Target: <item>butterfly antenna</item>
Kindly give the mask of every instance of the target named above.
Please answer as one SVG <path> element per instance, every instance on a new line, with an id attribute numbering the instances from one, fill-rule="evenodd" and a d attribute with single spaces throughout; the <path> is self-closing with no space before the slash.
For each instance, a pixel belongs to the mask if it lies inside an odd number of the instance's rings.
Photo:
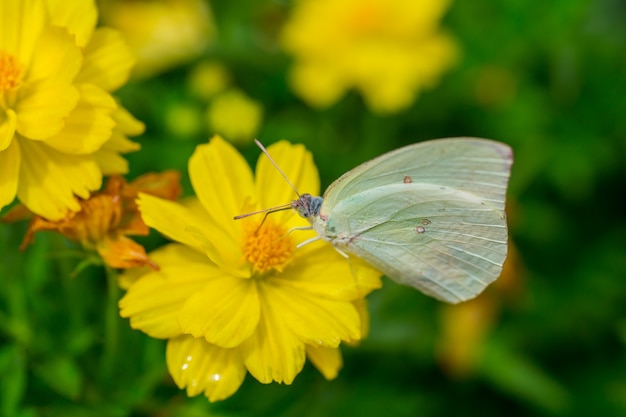
<path id="1" fill-rule="evenodd" d="M 266 215 L 273 212 L 291 209 L 292 207 L 290 202 L 286 204 L 265 209 L 261 210 L 234 216 L 233 220 L 238 220 L 247 217 L 258 214 L 265 213 Z"/>
<path id="2" fill-rule="evenodd" d="M 294 191 L 299 198 L 300 194 L 296 188 L 291 182 L 278 165 L 273 159 L 269 153 L 263 145 L 258 139 L 254 140 L 256 144 L 262 151 L 265 154 L 269 160 L 283 177 L 290 186 Z M 290 204 L 289 207 L 291 207 Z"/>
<path id="3" fill-rule="evenodd" d="M 275 212 L 280 211 L 287 210 L 292 208 L 291 203 L 283 205 L 269 208 L 249 213 L 242 214 L 240 215 L 234 216 L 233 220 L 237 220 L 254 215 L 264 213 L 263 219 L 259 224 L 255 230 L 254 234 L 258 233 L 258 232 L 266 220 L 269 214 Z"/>

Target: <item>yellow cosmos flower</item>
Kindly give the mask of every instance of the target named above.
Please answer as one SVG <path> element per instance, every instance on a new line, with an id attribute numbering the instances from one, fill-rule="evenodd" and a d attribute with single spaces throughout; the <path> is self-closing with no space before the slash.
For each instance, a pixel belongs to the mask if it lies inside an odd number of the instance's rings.
<path id="1" fill-rule="evenodd" d="M 347 89 L 356 88 L 362 93 L 369 107 L 373 110 L 381 113 L 397 111 L 410 105 L 420 90 L 435 85 L 441 73 L 450 67 L 455 60 L 456 48 L 450 37 L 438 30 L 438 23 L 449 4 L 449 0 L 299 0 L 283 30 L 282 43 L 285 50 L 294 56 L 295 62 L 290 75 L 291 85 L 295 92 L 311 105 L 318 107 L 326 107 L 337 101 Z"/>
<path id="2" fill-rule="evenodd" d="M 125 136 L 141 133 L 144 126 L 120 108 L 110 93 L 125 83 L 134 62 L 129 50 L 118 33 L 106 28 L 95 29 L 97 11 L 92 1 L 68 2 L 60 0 L 26 0 L 22 1 L 0 0 L 0 209 L 13 201 L 16 197 L 33 212 L 52 220 L 60 220 L 69 211 L 79 211 L 80 205 L 76 196 L 86 199 L 91 191 L 100 189 L 103 173 L 124 173 L 126 165 L 118 154 L 138 148 Z"/>
<path id="3" fill-rule="evenodd" d="M 272 213 L 262 222 L 262 215 L 234 221 L 234 215 L 285 203 L 293 199 L 293 192 L 277 171 L 263 155 L 258 161 L 255 178 L 242 156 L 231 145 L 216 136 L 206 145 L 199 146 L 190 160 L 189 174 L 198 198 L 185 206 L 146 195 L 140 195 L 139 204 L 145 223 L 177 241 L 149 254 L 160 267 L 159 271 L 132 272 L 123 278 L 130 289 L 120 302 L 121 316 L 130 317 L 131 325 L 154 337 L 168 339 L 167 362 L 170 373 L 180 388 L 186 388 L 189 395 L 205 394 L 211 401 L 221 400 L 233 394 L 240 386 L 247 371 L 262 383 L 278 382 L 290 384 L 302 368 L 307 357 L 328 378 L 333 378 L 341 366 L 341 356 L 338 347 L 342 341 L 354 341 L 363 338 L 367 323 L 363 305 L 363 296 L 380 285 L 380 274 L 356 259 L 346 260 L 327 243 L 319 241 L 296 249 L 296 244 L 314 236 L 312 231 L 288 231 L 296 227 L 306 226 L 307 222 L 291 210 Z M 319 179 L 310 154 L 303 146 L 280 142 L 269 147 L 269 152 L 298 188 L 316 194 L 319 190 Z"/>
<path id="4" fill-rule="evenodd" d="M 102 18 L 105 24 L 121 31 L 124 35 L 137 57 L 137 64 L 133 71 L 136 77 L 148 77 L 172 69 L 196 58 L 205 52 L 210 42 L 215 36 L 215 27 L 211 10 L 206 0 L 107 0 L 101 2 Z"/>

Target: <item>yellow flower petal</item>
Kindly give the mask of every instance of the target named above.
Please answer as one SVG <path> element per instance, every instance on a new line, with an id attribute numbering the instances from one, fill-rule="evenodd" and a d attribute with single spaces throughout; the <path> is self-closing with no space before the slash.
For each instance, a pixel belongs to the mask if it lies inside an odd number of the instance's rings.
<path id="1" fill-rule="evenodd" d="M 102 179 L 100 171 L 95 162 L 90 156 L 63 154 L 41 143 L 20 138 L 19 143 L 22 155 L 19 181 L 18 196 L 22 203 L 35 213 L 50 220 L 58 220 L 64 217 L 68 210 L 77 211 L 81 208 L 73 195 L 87 199 L 91 191 L 100 189 Z"/>
<path id="2" fill-rule="evenodd" d="M 217 223 L 210 224 L 212 220 L 202 216 L 177 203 L 157 198 L 141 193 L 138 202 L 142 217 L 146 224 L 172 239 L 205 253 L 215 263 L 226 272 L 236 276 L 247 277 L 251 275 L 250 266 L 244 263 L 242 257 L 240 249 L 235 245 L 231 236 L 225 234 Z M 206 237 L 210 234 L 210 238 Z"/>
<path id="3" fill-rule="evenodd" d="M 188 227 L 194 223 L 194 215 L 186 208 L 178 203 L 166 200 L 142 193 L 140 193 L 137 202 L 143 219 L 146 224 L 171 239 L 181 243 L 194 249 L 201 253 L 205 251 L 195 238 L 187 232 Z"/>
<path id="4" fill-rule="evenodd" d="M 141 145 L 138 143 L 132 141 L 118 131 L 114 131 L 109 140 L 105 142 L 101 149 L 103 149 L 120 153 L 126 153 L 136 151 L 141 149 Z"/>
<path id="5" fill-rule="evenodd" d="M 263 285 L 263 296 L 271 306 L 280 306 L 282 319 L 297 336 L 304 342 L 315 346 L 336 348 L 343 341 L 360 339 L 360 317 L 352 303 L 348 301 L 339 301 L 327 299 L 285 286 L 268 285 Z"/>
<path id="6" fill-rule="evenodd" d="M 327 380 L 331 380 L 337 377 L 339 370 L 343 367 L 343 362 L 341 352 L 338 348 L 315 347 L 307 344 L 306 349 L 307 357 L 316 368 Z"/>
<path id="7" fill-rule="evenodd" d="M 92 153 L 99 149 L 111 136 L 115 123 L 110 115 L 116 109 L 116 102 L 108 93 L 93 85 L 83 85 L 79 87 L 80 99 L 73 111 L 65 119 L 64 129 L 57 135 L 45 140 L 46 144 L 62 152 L 74 154 L 81 154 Z"/>
<path id="8" fill-rule="evenodd" d="M 186 387 L 188 396 L 193 396 L 203 393 L 212 402 L 222 400 L 234 394 L 243 382 L 246 372 L 239 349 L 225 349 L 209 344 L 203 339 L 198 339 L 188 336 L 181 336 L 168 341 L 166 357 L 168 369 L 177 386 L 182 389 Z"/>
<path id="9" fill-rule="evenodd" d="M 0 209 L 1 209 L 13 201 L 16 195 L 18 186 L 18 172 L 21 160 L 19 147 L 16 141 L 12 141 L 8 148 L 0 152 Z"/>
<path id="10" fill-rule="evenodd" d="M 94 158 L 101 170 L 103 175 L 107 176 L 117 174 L 125 174 L 129 172 L 128 165 L 128 161 L 121 156 L 120 156 L 118 152 L 106 149 L 100 149 L 93 154 Z"/>
<path id="11" fill-rule="evenodd" d="M 145 132 L 145 124 L 137 119 L 124 107 L 118 103 L 117 109 L 113 114 L 117 129 L 124 135 L 133 136 L 137 136 Z M 128 152 L 136 149 L 130 149 L 126 150 L 122 149 L 118 149 L 123 152 Z"/>
<path id="12" fill-rule="evenodd" d="M 5 114 L 0 114 L 0 152 L 1 152 L 8 148 L 13 141 L 15 135 L 16 127 L 16 115 L 14 111 L 8 108 L 4 113 Z"/>
<path id="13" fill-rule="evenodd" d="M 260 307 L 256 281 L 225 276 L 211 280 L 203 288 L 186 301 L 179 315 L 179 323 L 182 332 L 190 334 L 196 337 L 203 337 L 210 343 L 226 348 L 231 348 L 239 345 L 250 336 L 257 326 L 260 314 Z"/>
<path id="14" fill-rule="evenodd" d="M 0 25 L 3 35 L 0 39 L 0 50 L 5 50 L 18 57 L 18 61 L 26 67 L 30 66 L 31 61 L 35 47 L 46 19 L 46 11 L 42 2 L 37 0 L 25 0 L 21 1 L 0 1 Z M 28 22 L 28 24 L 23 24 L 23 22 Z"/>
<path id="15" fill-rule="evenodd" d="M 150 255 L 161 262 L 169 269 L 169 265 L 177 265 L 185 262 L 186 257 L 198 256 L 202 258 L 202 255 L 197 253 L 189 253 L 191 252 L 188 247 L 177 243 L 171 243 L 160 247 L 152 252 Z M 119 275 L 118 280 L 121 288 L 127 290 L 143 276 L 155 271 L 147 267 L 126 269 Z M 161 272 L 164 268 L 160 268 Z"/>
<path id="16" fill-rule="evenodd" d="M 347 87 L 341 76 L 324 65 L 318 65 L 306 63 L 298 63 L 289 71 L 289 83 L 296 94 L 310 105 L 319 108 L 326 108 L 338 100 L 343 94 Z"/>
<path id="17" fill-rule="evenodd" d="M 118 275 L 118 284 L 121 289 L 127 290 L 134 284 L 142 277 L 147 274 L 153 272 L 153 270 L 147 266 L 145 267 L 141 267 L 126 269 L 122 273 Z"/>
<path id="18" fill-rule="evenodd" d="M 241 250 L 243 231 L 242 223 L 233 219 L 235 215 L 240 214 L 245 207 L 249 207 L 249 202 L 253 193 L 252 173 L 248 165 L 241 155 L 228 143 L 218 136 L 214 136 L 208 145 L 199 145 L 189 161 L 189 170 L 190 178 L 197 196 L 207 213 L 210 220 L 206 220 L 201 226 L 193 230 L 195 238 L 200 241 L 208 256 L 231 274 L 243 277 L 251 276 L 251 267 L 244 260 Z"/>
<path id="19" fill-rule="evenodd" d="M 44 80 L 46 83 L 54 85 L 66 85 L 72 83 L 78 72 L 83 62 L 83 56 L 79 47 L 75 44 L 75 40 L 68 32 L 66 28 L 54 26 L 49 26 L 43 30 L 35 48 L 34 53 L 36 57 L 33 61 L 28 71 L 27 78 L 27 83 L 34 83 Z"/>
<path id="20" fill-rule="evenodd" d="M 161 338 L 175 337 L 182 334 L 177 320 L 184 301 L 203 288 L 210 279 L 224 274 L 212 264 L 202 255 L 180 244 L 170 244 L 151 253 L 149 257 L 160 266 L 160 270 L 148 272 L 131 285 L 124 297 L 119 301 L 120 313 L 121 317 L 130 317 L 131 326 L 141 330 L 154 337 Z M 179 273 L 184 269 L 185 274 Z"/>
<path id="21" fill-rule="evenodd" d="M 208 123 L 211 130 L 224 136 L 233 143 L 240 145 L 246 144 L 252 141 L 261 123 L 263 112 L 263 106 L 258 102 L 249 97 L 239 90 L 231 89 L 216 96 L 210 103 L 206 113 Z"/>
<path id="22" fill-rule="evenodd" d="M 298 257 L 292 266 L 291 273 L 272 277 L 272 281 L 279 285 L 290 287 L 335 300 L 349 301 L 365 295 L 371 291 L 382 286 L 381 273 L 356 257 L 346 259 L 334 250 L 331 245 L 324 242 L 317 242 L 299 249 Z"/>
<path id="23" fill-rule="evenodd" d="M 280 383 L 291 384 L 304 365 L 306 357 L 305 352 L 305 346 L 286 324 L 282 317 L 283 313 L 282 306 L 269 303 L 263 292 L 260 297 L 261 303 L 261 315 L 257 330 L 242 345 L 245 364 L 249 372 L 260 382 L 266 384 L 275 381 Z"/>
<path id="24" fill-rule="evenodd" d="M 145 129 L 145 125 L 140 121 L 135 118 L 124 108 L 118 103 L 117 107 L 112 116 L 115 123 L 115 127 L 108 141 L 103 144 L 101 148 L 94 153 L 94 157 L 98 163 L 102 171 L 103 175 L 124 174 L 128 172 L 128 161 L 119 154 L 136 151 L 140 149 L 141 145 L 128 139 L 125 135 L 140 135 Z"/>
<path id="25" fill-rule="evenodd" d="M 189 162 L 189 175 L 197 196 L 211 217 L 220 225 L 224 225 L 226 230 L 230 230 L 235 239 L 241 239 L 241 223 L 233 220 L 234 216 L 240 214 L 246 202 L 253 194 L 253 180 L 251 170 L 244 158 L 239 154 L 233 146 L 218 136 L 214 136 L 208 144 L 198 146 Z"/>
<path id="26" fill-rule="evenodd" d="M 361 325 L 361 333 L 362 339 L 366 338 L 369 334 L 369 329 L 370 331 L 369 325 L 370 319 L 369 312 L 367 306 L 367 300 L 363 298 L 352 301 L 357 310 L 360 317 Z"/>
<path id="27" fill-rule="evenodd" d="M 128 80 L 131 70 L 135 63 L 135 58 L 128 46 L 119 32 L 115 30 L 107 28 L 99 28 L 94 33 L 84 51 L 85 59 L 83 67 L 77 77 L 76 82 L 81 83 L 89 83 L 94 84 L 110 92 L 115 90 L 122 86 Z"/>
<path id="28" fill-rule="evenodd" d="M 69 32 L 76 38 L 76 42 L 80 47 L 85 46 L 92 33 L 97 22 L 98 15 L 97 10 L 93 1 L 82 1 L 73 3 L 72 7 L 68 7 L 68 2 L 65 0 L 46 0 L 46 4 L 48 9 L 51 20 L 56 25 L 68 28 Z"/>
<path id="29" fill-rule="evenodd" d="M 283 172 L 300 193 L 307 193 L 318 196 L 320 187 L 318 171 L 313 161 L 312 154 L 302 145 L 292 145 L 285 141 L 280 141 L 268 147 L 268 152 Z M 276 168 L 271 163 L 265 154 L 261 154 L 257 163 L 255 184 L 256 194 L 260 199 L 260 208 L 267 208 L 289 203 L 298 197 Z"/>
<path id="30" fill-rule="evenodd" d="M 218 265 L 226 272 L 234 276 L 247 278 L 251 276 L 252 272 L 252 267 L 245 261 L 240 247 L 229 231 L 222 227 L 212 219 L 206 221 L 200 226 L 191 226 L 186 230 L 200 245 L 208 257 Z"/>
<path id="31" fill-rule="evenodd" d="M 70 85 L 60 85 L 52 86 L 40 83 L 25 85 L 20 91 L 22 96 L 16 109 L 17 119 L 17 131 L 22 135 L 30 139 L 45 139 L 59 133 L 64 128 L 64 120 L 75 107 L 80 97 L 78 89 Z"/>

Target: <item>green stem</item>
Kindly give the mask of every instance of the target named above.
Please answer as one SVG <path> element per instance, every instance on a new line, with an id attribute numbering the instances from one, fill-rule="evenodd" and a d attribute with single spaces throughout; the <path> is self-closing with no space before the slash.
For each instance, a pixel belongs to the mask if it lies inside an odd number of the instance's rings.
<path id="1" fill-rule="evenodd" d="M 107 281 L 107 300 L 105 309 L 104 326 L 104 342 L 100 373 L 102 377 L 107 379 L 110 377 L 119 347 L 119 325 L 120 319 L 119 317 L 118 302 L 120 292 L 117 280 L 117 272 L 112 268 L 105 266 Z"/>

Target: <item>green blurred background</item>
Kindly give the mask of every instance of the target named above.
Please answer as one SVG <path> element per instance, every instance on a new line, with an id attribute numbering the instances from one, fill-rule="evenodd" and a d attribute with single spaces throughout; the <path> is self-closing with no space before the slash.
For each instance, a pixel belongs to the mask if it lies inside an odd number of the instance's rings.
<path id="1" fill-rule="evenodd" d="M 323 111 L 308 106 L 292 92 L 285 78 L 292 59 L 277 46 L 277 37 L 293 5 L 290 1 L 244 0 L 236 2 L 212 1 L 207 24 L 181 21 L 181 34 L 198 25 L 197 49 L 191 43 L 178 48 L 190 53 L 132 79 L 118 94 L 125 106 L 148 126 L 139 152 L 128 155 L 132 178 L 143 173 L 174 168 L 186 174 L 186 163 L 194 148 L 218 130 L 215 123 L 207 123 L 207 112 L 218 101 L 218 89 L 236 90 L 252 103 L 250 117 L 260 117 L 257 127 L 235 142 L 253 165 L 260 151 L 249 141 L 256 136 L 266 144 L 282 139 L 305 144 L 313 152 L 324 186 L 359 163 L 399 146 L 438 137 L 473 136 L 492 138 L 510 144 L 516 152 L 508 199 L 513 254 L 504 276 L 482 296 L 467 305 L 451 308 L 386 279 L 384 287 L 370 296 L 371 332 L 361 346 L 344 348 L 344 368 L 336 380 L 328 382 L 308 364 L 292 386 L 261 384 L 248 375 L 240 391 L 225 401 L 211 405 L 203 396 L 190 399 L 171 382 L 164 361 L 165 342 L 148 338 L 117 316 L 116 303 L 122 291 L 108 286 L 103 268 L 90 267 L 71 277 L 79 259 L 62 255 L 72 248 L 57 235 L 41 234 L 24 253 L 18 250 L 26 224 L 0 225 L 0 412 L 2 416 L 424 416 L 472 415 L 491 416 L 626 416 L 626 110 L 626 3 L 616 0 L 497 1 L 493 0 L 457 1 L 451 5 L 441 25 L 455 37 L 460 53 L 457 64 L 443 75 L 437 86 L 422 93 L 409 108 L 385 116 L 372 113 L 355 90 Z M 102 2 L 102 19 L 115 23 L 115 3 Z M 152 249 L 165 241 L 155 234 L 139 241 Z M 101 355 L 107 342 L 115 346 L 115 356 Z M 223 82 L 213 92 L 207 84 Z M 186 194 L 192 191 L 185 177 Z"/>

